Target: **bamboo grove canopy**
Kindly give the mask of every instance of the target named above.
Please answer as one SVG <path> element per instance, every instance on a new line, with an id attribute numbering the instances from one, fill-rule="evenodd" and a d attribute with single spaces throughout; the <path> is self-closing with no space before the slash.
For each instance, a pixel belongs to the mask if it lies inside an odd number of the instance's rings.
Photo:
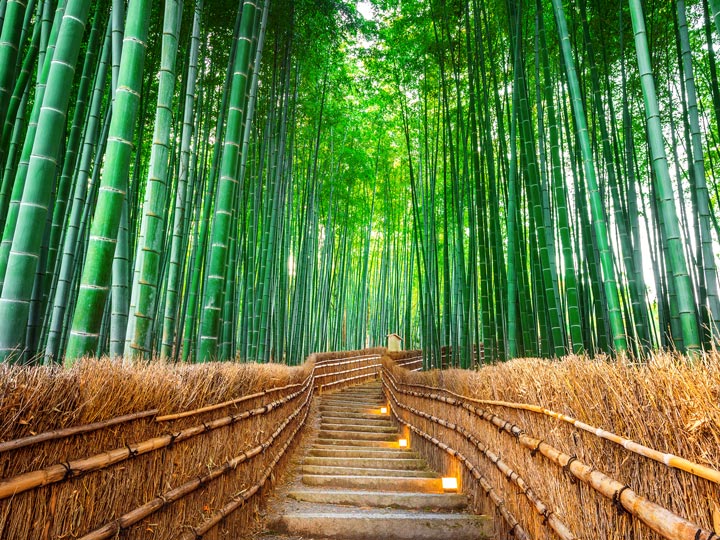
<path id="1" fill-rule="evenodd" d="M 490 362 L 523 355 L 552 357 L 571 353 L 643 355 L 648 350 L 674 347 L 694 355 L 715 345 L 720 327 L 717 258 L 720 234 L 717 165 L 720 160 L 720 98 L 716 50 L 720 43 L 720 0 L 249 0 L 233 2 L 194 0 L 0 0 L 0 356 L 4 361 L 70 364 L 84 355 L 199 361 L 233 359 L 298 363 L 311 351 L 354 349 L 382 343 L 388 331 L 403 335 L 406 346 L 424 348 L 427 368 L 446 361 L 466 368 L 480 357 Z"/>

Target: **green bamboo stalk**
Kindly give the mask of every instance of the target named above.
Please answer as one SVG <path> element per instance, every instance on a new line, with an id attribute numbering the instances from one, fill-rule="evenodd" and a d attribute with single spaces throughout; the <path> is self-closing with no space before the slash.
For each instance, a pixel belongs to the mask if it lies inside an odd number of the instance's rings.
<path id="1" fill-rule="evenodd" d="M 151 352 L 152 329 L 159 294 L 161 251 L 164 235 L 168 169 L 172 115 L 172 103 L 175 87 L 175 65 L 183 4 L 182 0 L 165 1 L 163 21 L 163 33 L 157 102 L 148 176 L 138 241 L 135 256 L 135 267 L 126 340 L 125 356 L 149 359 Z"/>
<path id="2" fill-rule="evenodd" d="M 640 0 L 629 0 L 630 10 L 634 32 L 639 71 L 644 100 L 649 142 L 651 152 L 655 183 L 663 217 L 663 226 L 669 253 L 669 265 L 677 292 L 678 309 L 682 327 L 682 334 L 685 348 L 692 354 L 701 348 L 695 306 L 695 298 L 683 250 L 673 193 L 665 151 L 654 80 L 652 72 L 643 11 Z"/>
<path id="3" fill-rule="evenodd" d="M 60 152 L 61 134 L 64 127 L 76 64 L 80 49 L 90 2 L 86 0 L 69 0 L 59 29 L 57 46 L 47 78 L 47 85 L 38 119 L 37 131 L 28 167 L 27 180 L 18 211 L 17 226 L 8 260 L 0 304 L 0 360 L 6 360 L 14 352 L 23 352 L 31 296 L 44 232 L 37 224 L 46 222 Z"/>
<path id="4" fill-rule="evenodd" d="M 607 222 L 604 213 L 604 205 L 597 182 L 595 169 L 579 83 L 571 50 L 565 16 L 561 0 L 552 0 L 560 39 L 565 68 L 582 158 L 590 199 L 594 230 L 595 236 L 600 254 L 605 292 L 609 315 L 614 348 L 620 355 L 627 350 L 627 340 L 621 310 L 612 252 L 609 243 Z"/>
<path id="5" fill-rule="evenodd" d="M 232 210 L 235 198 L 243 118 L 245 110 L 253 26 L 257 8 L 253 0 L 246 0 L 242 7 L 242 17 L 230 93 L 227 131 L 225 135 L 213 224 L 213 235 L 207 269 L 207 286 L 204 292 L 198 351 L 198 361 L 206 362 L 216 357 L 219 337 L 220 321 L 220 313 L 224 288 L 225 265 L 228 253 L 227 239 L 232 221 Z"/>
<path id="6" fill-rule="evenodd" d="M 132 141 L 139 101 L 147 41 L 147 34 L 152 2 L 148 0 L 129 0 L 120 69 L 107 147 L 107 152 L 96 209 L 94 215 L 86 262 L 82 274 L 78 299 L 66 352 L 65 364 L 71 364 L 81 356 L 97 353 L 101 319 L 109 292 L 110 276 L 107 270 L 114 255 L 123 204 L 126 195 L 131 153 Z"/>

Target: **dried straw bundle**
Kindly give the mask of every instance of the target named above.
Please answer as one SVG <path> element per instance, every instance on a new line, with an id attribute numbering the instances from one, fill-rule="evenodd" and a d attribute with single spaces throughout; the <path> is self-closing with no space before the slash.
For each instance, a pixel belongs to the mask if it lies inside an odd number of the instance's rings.
<path id="1" fill-rule="evenodd" d="M 167 415 L 258 393 L 258 397 L 160 424 L 150 417 L 128 421 L 87 433 L 0 453 L 3 478 L 103 452 L 169 433 L 176 433 L 211 420 L 241 413 L 298 393 L 297 396 L 260 415 L 208 431 L 195 437 L 82 476 L 29 491 L 0 502 L 0 538 L 42 538 L 77 537 L 103 525 L 182 484 L 217 467 L 275 435 L 271 447 L 240 463 L 232 470 L 135 525 L 125 533 L 130 538 L 171 538 L 198 525 L 235 495 L 263 478 L 273 461 L 284 462 L 275 452 L 290 445 L 303 417 L 297 413 L 313 388 L 309 383 L 301 394 L 294 385 L 307 379 L 313 369 L 311 363 L 297 369 L 276 365 L 236 364 L 208 364 L 200 366 L 168 365 L 157 362 L 139 365 L 121 365 L 107 361 L 88 360 L 67 371 L 55 368 L 0 367 L 0 436 L 5 441 L 41 432 L 107 420 L 114 417 L 154 408 Z M 209 539 L 226 529 L 238 531 L 251 520 L 259 502 L 257 497 L 206 535 Z M 285 386 L 289 388 L 264 396 L 263 390 Z"/>
<path id="2" fill-rule="evenodd" d="M 399 381 L 441 388 L 476 399 L 535 404 L 567 415 L 661 451 L 671 453 L 716 469 L 720 467 L 720 407 L 720 372 L 716 355 L 690 366 L 678 357 L 663 355 L 642 366 L 571 357 L 559 362 L 520 360 L 471 372 L 455 370 L 414 374 L 386 362 L 385 366 Z M 720 489 L 717 484 L 628 451 L 624 447 L 542 413 L 505 406 L 483 404 L 482 408 L 520 427 L 527 433 L 628 486 L 635 492 L 708 530 L 713 531 L 713 519 L 719 520 Z M 473 417 L 467 410 L 430 399 L 401 395 L 404 404 L 457 425 L 471 432 L 524 479 L 542 501 L 580 538 L 661 538 L 657 534 L 581 482 L 571 483 L 568 471 L 556 466 L 540 455 L 533 455 L 514 438 L 496 426 Z M 556 538 L 541 516 L 534 512 L 521 490 L 504 476 L 495 463 L 476 448 L 461 433 L 407 412 L 404 418 L 474 461 L 492 484 L 503 492 L 506 505 L 534 538 Z M 457 463 L 422 438 L 412 443 L 427 455 L 436 467 L 452 472 Z M 481 489 L 474 489 L 479 511 L 495 513 Z M 477 485 L 468 474 L 463 474 L 470 490 Z"/>

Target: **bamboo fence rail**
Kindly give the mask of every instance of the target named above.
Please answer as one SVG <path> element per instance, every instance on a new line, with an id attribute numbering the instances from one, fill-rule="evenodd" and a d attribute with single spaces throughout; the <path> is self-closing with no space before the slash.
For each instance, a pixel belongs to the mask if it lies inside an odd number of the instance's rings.
<path id="1" fill-rule="evenodd" d="M 210 431 L 267 413 L 285 404 L 299 396 L 309 388 L 311 379 L 310 378 L 302 390 L 261 407 L 237 414 L 227 416 L 183 430 L 157 437 L 124 447 L 118 448 L 83 459 L 59 463 L 41 470 L 33 471 L 0 481 L 0 500 L 10 497 L 31 489 L 52 483 L 63 481 L 81 474 L 102 469 L 122 461 L 176 444 Z"/>
<path id="2" fill-rule="evenodd" d="M 523 540 L 531 540 L 531 538 L 511 512 L 507 508 L 505 502 L 498 492 L 492 486 L 475 465 L 462 454 L 436 438 L 418 428 L 411 423 L 402 419 L 395 409 L 395 405 L 402 406 L 394 397 L 390 402 L 390 406 L 393 413 L 398 421 L 409 428 L 413 432 L 417 434 L 462 463 L 479 483 L 485 493 L 492 501 L 503 518 L 509 526 L 509 533 L 516 538 Z"/>
<path id="3" fill-rule="evenodd" d="M 463 400 L 481 405 L 501 407 L 532 412 L 544 415 L 567 423 L 590 434 L 622 446 L 625 450 L 655 461 L 669 467 L 677 469 L 707 480 L 720 484 L 720 471 L 673 454 L 659 451 L 600 428 L 593 426 L 567 415 L 536 405 L 493 400 L 481 400 L 462 395 L 440 387 L 409 383 L 402 383 L 408 386 L 424 389 L 434 392 L 441 392 Z"/>
<path id="4" fill-rule="evenodd" d="M 55 430 L 45 432 L 35 435 L 0 443 L 0 453 L 18 449 L 50 441 L 57 440 L 110 427 L 140 419 L 155 416 L 158 412 L 157 408 L 145 411 L 116 417 L 107 420 L 79 426 Z"/>
<path id="5" fill-rule="evenodd" d="M 163 415 L 155 418 L 155 422 L 165 422 L 209 412 L 265 396 L 282 391 L 304 386 L 311 375 L 304 382 L 272 388 L 263 391 L 226 401 L 216 404 L 178 413 Z"/>
<path id="6" fill-rule="evenodd" d="M 463 399 L 441 395 L 445 390 L 431 386 L 432 392 L 417 392 L 401 389 L 396 385 L 412 387 L 425 386 L 397 381 L 386 365 L 383 374 L 386 389 L 393 399 L 397 399 L 387 383 L 394 386 L 394 390 L 403 395 L 439 403 L 468 412 L 474 417 L 491 424 L 501 433 L 506 433 L 532 455 L 539 453 L 545 457 L 552 463 L 610 501 L 623 511 L 635 517 L 662 537 L 675 540 L 708 540 L 718 537 L 716 533 L 709 531 L 636 493 L 629 487 L 579 460 L 577 456 L 564 453 L 541 439 L 529 435 L 517 425 L 493 413 L 480 409 Z M 463 435 L 470 432 L 454 424 L 425 413 L 423 417 Z"/>
<path id="7" fill-rule="evenodd" d="M 305 422 L 315 389 L 333 389 L 378 377 L 382 348 L 310 356 L 302 368 L 267 365 L 239 365 L 215 364 L 189 367 L 158 364 L 152 367 L 121 366 L 103 362 L 79 363 L 73 372 L 40 368 L 19 372 L 23 381 L 36 380 L 41 384 L 16 383 L 13 387 L 19 392 L 30 387 L 50 393 L 56 377 L 62 378 L 62 394 L 55 396 L 41 409 L 22 395 L 4 395 L 5 404 L 0 401 L 0 412 L 13 415 L 0 417 L 3 428 L 19 418 L 30 418 L 34 425 L 49 425 L 51 429 L 0 443 L 5 471 L 17 471 L 0 479 L 0 538 L 39 538 L 43 540 L 61 537 L 93 539 L 117 537 L 167 539 L 186 533 L 199 538 L 223 521 L 225 530 L 245 531 L 266 487 L 277 473 Z M 89 404 L 98 404 L 105 414 L 128 403 L 118 399 L 125 383 L 137 384 L 137 397 L 155 396 L 158 406 L 82 424 L 52 428 L 53 420 L 40 415 L 46 411 L 60 419 L 80 417 L 64 413 L 68 395 L 82 403 L 90 416 Z M 229 392 L 238 388 L 242 394 L 233 396 L 216 390 L 219 382 Z M 11 396 L 26 413 L 21 417 L 17 413 L 18 408 L 7 405 Z M 211 413 L 242 406 L 246 407 L 213 417 Z M 245 448 L 240 454 L 225 455 L 227 448 Z M 109 382 L 103 382 L 103 373 L 108 369 Z M 84 381 L 80 392 L 73 381 Z M 198 514 L 207 518 L 196 526 Z M 144 394 L 144 387 L 151 387 L 152 393 Z M 107 404 L 100 399 L 116 400 Z"/>
<path id="8" fill-rule="evenodd" d="M 501 459 L 499 455 L 491 451 L 488 446 L 479 441 L 471 432 L 460 426 L 414 408 L 399 402 L 393 390 L 397 391 L 396 383 L 389 373 L 388 378 L 394 389 L 386 388 L 397 406 L 412 413 L 413 415 L 422 417 L 446 428 L 458 432 L 483 454 L 490 462 L 494 464 L 509 481 L 516 485 L 538 513 L 556 534 L 561 540 L 575 540 L 576 536 L 570 531 L 566 524 L 561 521 L 545 502 L 541 501 L 535 492 L 517 472 Z M 402 422 L 414 429 L 410 423 L 400 420 Z"/>
<path id="9" fill-rule="evenodd" d="M 305 414 L 298 426 L 270 464 L 266 469 L 259 482 L 238 496 L 233 498 L 214 515 L 199 526 L 192 529 L 184 534 L 180 539 L 194 540 L 201 537 L 210 530 L 217 525 L 230 514 L 242 506 L 264 486 L 270 477 L 278 463 L 282 459 L 291 443 L 294 439 L 298 432 L 305 423 L 309 410 L 309 399 L 307 399 L 305 409 Z"/>
<path id="10" fill-rule="evenodd" d="M 308 407 L 312 394 L 311 389 L 302 405 L 282 423 L 274 433 L 260 444 L 244 451 L 240 454 L 208 472 L 189 481 L 184 484 L 166 492 L 141 506 L 132 510 L 100 528 L 82 537 L 81 540 L 100 540 L 110 538 L 166 506 L 203 486 L 235 469 L 238 465 L 259 455 L 269 448 L 295 418 L 304 410 L 305 416 L 290 437 L 283 450 L 287 449 L 294 437 L 302 426 L 307 415 Z"/>

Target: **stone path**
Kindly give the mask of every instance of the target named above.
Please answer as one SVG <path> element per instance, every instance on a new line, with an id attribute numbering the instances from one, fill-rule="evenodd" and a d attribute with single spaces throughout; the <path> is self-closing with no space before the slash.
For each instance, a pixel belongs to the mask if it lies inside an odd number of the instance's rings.
<path id="1" fill-rule="evenodd" d="M 398 446 L 398 430 L 389 416 L 380 414 L 380 407 L 385 404 L 380 383 L 375 382 L 322 396 L 319 400 L 320 423 L 316 438 L 310 447 L 299 451 L 305 453 L 299 463 L 299 473 L 282 497 L 271 506 L 267 532 L 258 538 L 265 540 L 331 538 L 341 540 L 360 540 L 380 538 L 387 540 L 431 539 L 436 540 L 478 540 L 492 537 L 493 526 L 490 518 L 466 513 L 466 496 L 455 493 L 443 493 L 440 479 L 415 452 Z"/>

